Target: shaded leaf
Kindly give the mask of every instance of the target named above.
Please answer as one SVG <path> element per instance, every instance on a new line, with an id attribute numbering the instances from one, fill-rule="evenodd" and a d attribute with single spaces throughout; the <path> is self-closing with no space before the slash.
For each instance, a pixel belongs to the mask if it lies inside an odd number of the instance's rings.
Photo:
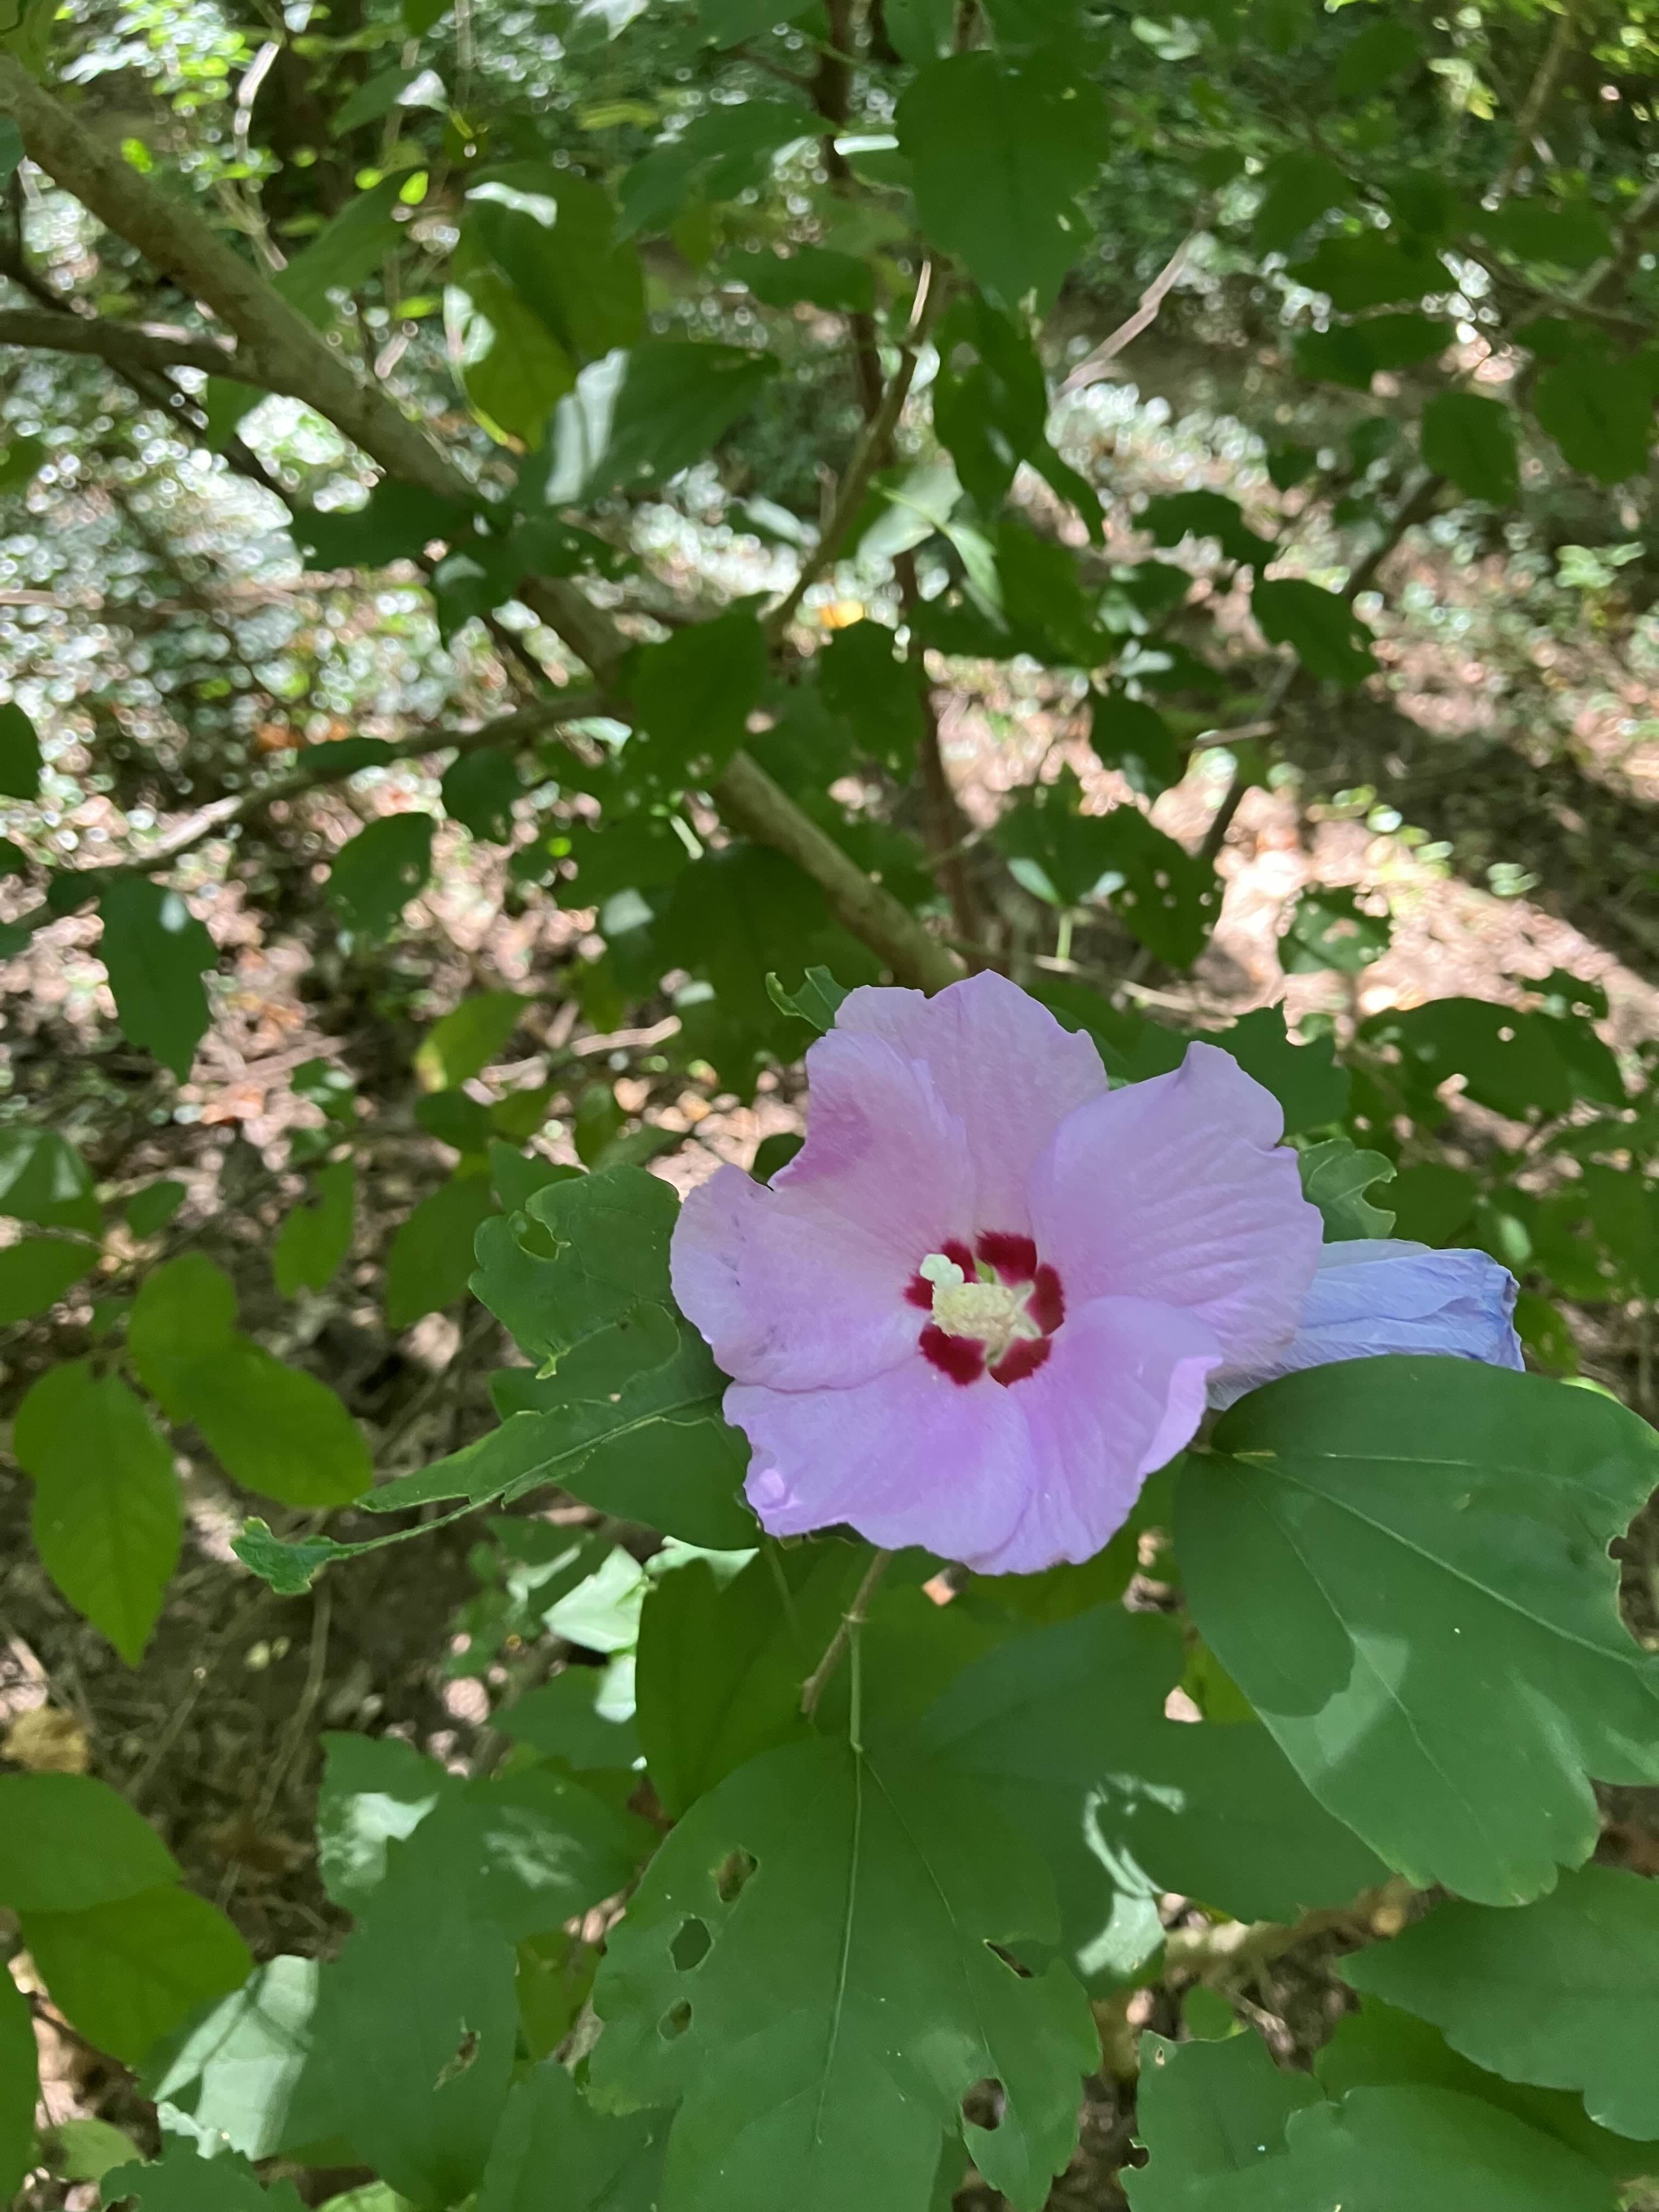
<path id="1" fill-rule="evenodd" d="M 384 1306 L 388 1327 L 401 1331 L 430 1311 L 441 1310 L 465 1297 L 471 1273 L 474 1238 L 480 1226 L 495 1210 L 495 1194 L 489 1175 L 459 1171 L 420 1202 L 399 1224 L 387 1252 Z"/>
<path id="2" fill-rule="evenodd" d="M 96 1248 L 76 1238 L 45 1236 L 27 1237 L 0 1250 L 0 1327 L 9 1327 L 48 1310 L 59 1301 L 69 1288 L 92 1273 L 100 1257 Z"/>
<path id="3" fill-rule="evenodd" d="M 302 1290 L 318 1293 L 327 1288 L 350 1251 L 355 1225 L 356 1171 L 349 1159 L 325 1165 L 313 1176 L 313 1200 L 295 1206 L 284 1218 L 272 1248 L 272 1272 L 279 1295 L 292 1299 Z"/>
<path id="4" fill-rule="evenodd" d="M 424 812 L 414 811 L 385 816 L 369 823 L 335 854 L 325 892 L 340 921 L 341 927 L 354 945 L 371 945 L 386 937 L 396 925 L 405 906 L 422 890 L 430 874 L 434 817 Z"/>
<path id="5" fill-rule="evenodd" d="M 1513 412 L 1498 401 L 1466 392 L 1442 392 L 1431 398 L 1424 408 L 1421 429 L 1421 451 L 1425 465 L 1447 477 L 1470 497 L 1500 505 L 1511 505 L 1519 495 L 1519 467 Z"/>
<path id="6" fill-rule="evenodd" d="M 31 801 L 37 799 L 43 758 L 33 724 L 23 709 L 14 702 L 0 705 L 0 795 Z"/>
<path id="7" fill-rule="evenodd" d="M 1271 642 L 1291 645 L 1310 675 L 1346 685 L 1356 684 L 1376 670 L 1370 632 L 1348 602 L 1337 594 L 1302 579 L 1258 580 L 1251 594 L 1251 610 L 1264 635 Z"/>
<path id="8" fill-rule="evenodd" d="M 1654 1718 L 1659 1702 L 1659 1663 L 1632 1643 L 1616 1610 L 1617 1573 L 1605 1551 L 1659 1480 L 1659 1445 L 1648 1426 L 1607 1398 L 1464 1360 L 1381 1357 L 1311 1370 L 1259 1389 L 1222 1419 L 1213 1455 L 1189 1455 L 1176 1486 L 1176 1543 L 1194 1621 L 1317 1798 L 1417 1884 L 1437 1881 L 1484 1904 L 1524 1903 L 1594 1848 L 1599 1824 L 1589 1778 L 1632 1782 L 1659 1776 Z"/>
<path id="9" fill-rule="evenodd" d="M 1081 1992 L 1061 1967 L 1024 1979 L 989 1947 L 1053 1936 L 1053 1903 L 1040 1862 L 972 1788 L 904 1754 L 877 1765 L 831 1741 L 772 1751 L 738 1771 L 694 1808 L 662 1846 L 608 1947 L 593 1997 L 606 2029 L 590 2063 L 595 2101 L 620 2111 L 676 2102 L 664 2186 L 685 2212 L 768 2212 L 778 2203 L 921 2203 L 931 2187 L 943 2142 L 960 2131 L 985 2179 L 1026 2212 L 1041 2205 L 1074 2142 L 1080 2075 L 1097 2063 L 1097 2040 Z M 994 2132 L 963 2121 L 961 2099 L 986 2077 L 1002 2083 L 1006 2109 Z M 771 1963 L 787 1954 L 790 1973 L 779 1984 Z"/>
<path id="10" fill-rule="evenodd" d="M 17 1461 L 35 1483 L 31 1525 L 42 1564 L 70 1603 L 106 1636 L 130 1666 L 139 1663 L 179 1557 L 181 1514 L 172 1453 L 140 1401 L 114 1375 L 97 1375 L 89 1361 L 76 1360 L 49 1369 L 33 1385 L 18 1411 L 13 1443 Z"/>

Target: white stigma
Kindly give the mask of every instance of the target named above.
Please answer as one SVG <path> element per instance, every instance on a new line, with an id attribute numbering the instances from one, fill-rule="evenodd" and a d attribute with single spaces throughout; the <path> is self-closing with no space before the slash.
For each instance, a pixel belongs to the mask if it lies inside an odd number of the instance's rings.
<path id="1" fill-rule="evenodd" d="M 1010 1286 L 994 1279 L 968 1280 L 962 1267 L 942 1254 L 934 1253 L 925 1256 L 917 1272 L 933 1286 L 932 1310 L 935 1324 L 948 1335 L 975 1340 L 983 1346 L 988 1361 L 994 1364 L 1018 1340 L 1039 1339 L 1042 1333 L 1026 1310 L 1030 1285 Z"/>

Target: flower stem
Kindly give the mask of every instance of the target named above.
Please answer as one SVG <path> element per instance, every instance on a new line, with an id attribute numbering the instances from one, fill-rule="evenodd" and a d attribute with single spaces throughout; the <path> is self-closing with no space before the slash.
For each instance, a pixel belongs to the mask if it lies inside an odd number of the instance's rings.
<path id="1" fill-rule="evenodd" d="M 851 1733 L 854 1750 L 860 1749 L 861 1687 L 857 1637 L 865 1622 L 868 1603 L 894 1555 L 890 1551 L 877 1549 L 848 1607 L 842 1617 L 822 1658 L 803 1686 L 800 1710 L 804 1718 L 813 1717 L 825 1686 L 850 1644 L 853 1651 L 853 1695 Z"/>

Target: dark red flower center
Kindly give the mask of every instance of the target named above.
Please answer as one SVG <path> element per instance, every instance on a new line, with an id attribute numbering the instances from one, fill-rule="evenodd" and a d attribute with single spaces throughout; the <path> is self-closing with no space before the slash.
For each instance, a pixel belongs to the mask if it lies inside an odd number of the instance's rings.
<path id="1" fill-rule="evenodd" d="M 908 1301 L 931 1316 L 918 1341 L 924 1356 L 959 1385 L 971 1383 L 988 1373 L 998 1383 L 1009 1385 L 1038 1371 L 1049 1355 L 1051 1340 L 1066 1316 L 1062 1287 L 1054 1267 L 1041 1261 L 1030 1237 L 990 1231 L 978 1235 L 971 1249 L 963 1240 L 947 1240 L 925 1258 L 905 1291 Z"/>

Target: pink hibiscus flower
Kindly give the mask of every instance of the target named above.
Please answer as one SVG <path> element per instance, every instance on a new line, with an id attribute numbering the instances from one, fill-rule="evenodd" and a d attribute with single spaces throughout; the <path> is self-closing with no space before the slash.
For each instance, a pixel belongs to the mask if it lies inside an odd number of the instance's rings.
<path id="1" fill-rule="evenodd" d="M 883 1547 L 918 1546 L 986 1571 L 1028 1571 L 1095 1554 L 1125 1519 L 1145 1479 L 1189 1441 L 1203 1415 L 1212 1373 L 1263 1366 L 1293 1335 L 1320 1258 L 1321 1218 L 1304 1197 L 1276 1101 L 1220 1049 L 1194 1043 L 1177 1072 L 1111 1093 L 1094 1047 L 1005 978 L 985 973 L 928 998 L 904 989 L 860 988 L 807 1055 L 811 1109 L 805 1145 L 769 1188 L 726 1166 L 687 1199 L 673 1240 L 674 1292 L 732 1381 L 724 1408 L 753 1447 L 746 1495 L 768 1531 L 791 1535 L 846 1522 Z"/>

